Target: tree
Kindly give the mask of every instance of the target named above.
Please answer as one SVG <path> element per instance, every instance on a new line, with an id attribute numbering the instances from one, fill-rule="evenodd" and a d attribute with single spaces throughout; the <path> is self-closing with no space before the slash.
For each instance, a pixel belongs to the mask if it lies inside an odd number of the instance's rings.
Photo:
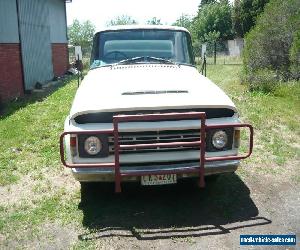
<path id="1" fill-rule="evenodd" d="M 201 0 L 200 5 L 197 7 L 200 8 L 207 4 L 211 4 L 216 2 L 216 0 Z"/>
<path id="2" fill-rule="evenodd" d="M 205 40 L 209 43 L 213 44 L 214 46 L 214 64 L 216 64 L 216 60 L 217 46 L 217 42 L 220 36 L 220 33 L 221 32 L 213 30 L 215 31 L 210 32 L 212 31 L 208 32 L 210 33 L 205 34 Z"/>
<path id="3" fill-rule="evenodd" d="M 244 35 L 250 31 L 255 25 L 257 17 L 263 12 L 265 5 L 271 0 L 235 0 L 233 10 L 233 26 L 235 33 L 239 36 L 244 37 Z"/>
<path id="4" fill-rule="evenodd" d="M 124 25 L 138 24 L 136 23 L 138 22 L 131 17 L 127 15 L 120 15 L 122 16 L 117 16 L 116 18 L 111 20 L 106 23 L 107 26 Z"/>
<path id="5" fill-rule="evenodd" d="M 161 21 L 162 20 L 156 17 L 153 17 L 153 18 L 147 21 L 146 23 L 150 25 L 162 25 Z"/>
<path id="6" fill-rule="evenodd" d="M 272 90 L 277 80 L 283 81 L 300 78 L 300 34 L 299 30 L 300 24 L 300 0 L 287 0 L 283 1 L 279 0 L 271 0 L 266 6 L 264 11 L 259 17 L 256 22 L 256 26 L 246 35 L 245 41 L 245 46 L 243 56 L 245 79 L 252 89 L 259 89 L 264 91 L 268 91 Z"/>
<path id="7" fill-rule="evenodd" d="M 217 3 L 206 4 L 198 10 L 198 14 L 194 21 L 194 29 L 196 33 L 197 39 L 203 42 L 207 41 L 208 35 L 210 33 L 215 33 L 213 34 L 219 33 L 219 38 L 223 40 L 228 39 L 232 37 L 232 30 L 231 7 L 227 1 L 215 2 Z"/>
<path id="8" fill-rule="evenodd" d="M 183 14 L 171 25 L 176 26 L 178 26 L 183 27 L 190 31 L 192 26 L 192 19 L 189 15 L 185 14 Z"/>
<path id="9" fill-rule="evenodd" d="M 82 47 L 82 50 L 84 54 L 89 53 L 91 48 L 94 32 L 95 34 L 95 26 L 88 20 L 82 23 L 77 19 L 75 19 L 72 24 L 68 27 L 68 33 L 69 43 L 73 45 L 78 45 Z"/>
<path id="10" fill-rule="evenodd" d="M 234 0 L 234 6 L 232 10 L 232 26 L 234 35 L 238 37 L 243 37 L 244 35 L 244 34 L 241 17 L 241 0 Z"/>

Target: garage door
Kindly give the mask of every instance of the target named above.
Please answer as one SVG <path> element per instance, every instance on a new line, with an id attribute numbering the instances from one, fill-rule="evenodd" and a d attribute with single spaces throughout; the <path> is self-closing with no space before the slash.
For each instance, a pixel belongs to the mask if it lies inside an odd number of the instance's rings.
<path id="1" fill-rule="evenodd" d="M 44 82 L 53 78 L 52 54 L 51 50 L 49 18 L 49 14 L 48 1 L 44 0 L 18 0 L 20 32 L 20 39 L 22 51 L 22 56 L 24 72 L 25 90 L 32 90 L 37 82 Z"/>

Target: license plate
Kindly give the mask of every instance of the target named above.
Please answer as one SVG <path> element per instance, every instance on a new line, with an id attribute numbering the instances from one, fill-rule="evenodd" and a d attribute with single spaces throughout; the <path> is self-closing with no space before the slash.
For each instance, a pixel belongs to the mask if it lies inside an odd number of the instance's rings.
<path id="1" fill-rule="evenodd" d="M 173 184 L 177 182 L 177 178 L 176 174 L 166 174 L 164 175 L 152 175 L 142 176 L 141 179 L 141 185 L 160 185 L 169 184 Z"/>

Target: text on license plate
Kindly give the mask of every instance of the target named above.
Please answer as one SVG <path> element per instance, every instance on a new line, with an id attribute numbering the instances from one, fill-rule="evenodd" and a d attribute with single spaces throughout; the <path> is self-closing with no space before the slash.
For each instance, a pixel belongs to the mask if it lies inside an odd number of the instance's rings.
<path id="1" fill-rule="evenodd" d="M 176 174 L 166 174 L 164 175 L 151 175 L 141 176 L 141 185 L 157 185 L 172 184 L 177 182 L 177 178 Z"/>

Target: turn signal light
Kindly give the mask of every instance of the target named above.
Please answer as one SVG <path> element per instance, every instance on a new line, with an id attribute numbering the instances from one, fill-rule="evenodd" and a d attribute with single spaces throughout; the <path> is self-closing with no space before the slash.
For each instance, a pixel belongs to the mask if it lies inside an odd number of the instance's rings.
<path id="1" fill-rule="evenodd" d="M 238 129 L 237 128 L 234 132 L 234 146 L 235 148 L 239 148 L 240 146 L 240 130 Z"/>
<path id="2" fill-rule="evenodd" d="M 71 135 L 70 140 L 70 148 L 72 156 L 76 156 L 77 154 L 77 137 L 73 135 Z"/>

